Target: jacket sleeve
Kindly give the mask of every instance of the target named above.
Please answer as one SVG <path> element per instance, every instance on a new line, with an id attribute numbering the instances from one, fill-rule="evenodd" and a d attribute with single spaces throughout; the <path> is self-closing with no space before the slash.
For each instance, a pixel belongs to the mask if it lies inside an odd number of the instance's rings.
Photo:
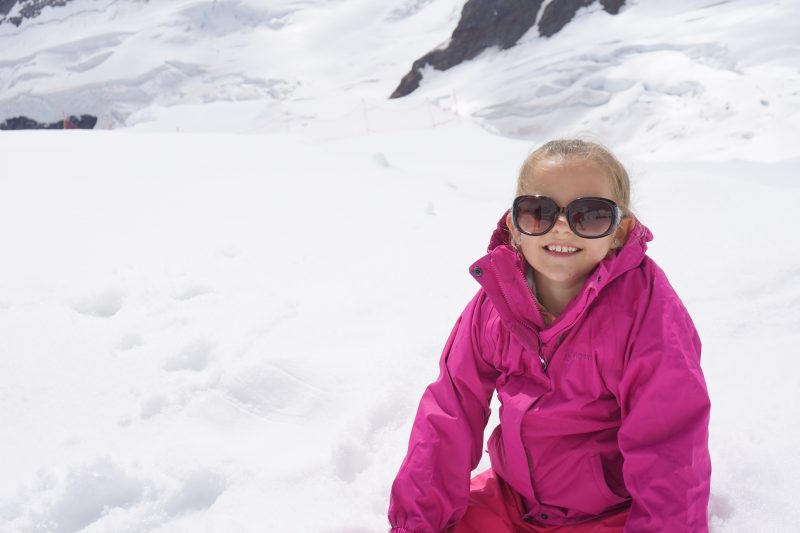
<path id="1" fill-rule="evenodd" d="M 440 373 L 438 379 L 427 387 L 421 399 L 411 432 L 408 451 L 392 486 L 389 510 L 389 518 L 393 532 L 424 533 L 440 533 L 463 516 L 468 502 L 471 471 L 477 467 L 482 454 L 483 434 L 490 412 L 489 405 L 498 373 L 484 358 L 493 347 L 485 332 L 487 323 L 482 315 L 488 301 L 484 292 L 480 290 L 467 306 L 457 321 L 447 341 L 440 360 Z"/>
<path id="2" fill-rule="evenodd" d="M 707 509 L 709 496 L 711 467 L 708 446 L 708 431 L 710 403 L 700 364 L 701 343 L 686 309 L 661 273 L 634 327 L 619 388 L 619 396 L 622 420 L 617 440 L 624 458 L 623 473 L 625 484 L 632 497 L 632 505 L 624 533 L 699 533 L 708 531 Z"/>

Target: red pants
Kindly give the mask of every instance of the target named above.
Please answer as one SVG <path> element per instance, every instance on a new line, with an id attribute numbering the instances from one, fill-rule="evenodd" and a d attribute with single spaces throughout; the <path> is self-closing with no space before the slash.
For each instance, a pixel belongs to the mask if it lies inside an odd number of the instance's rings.
<path id="1" fill-rule="evenodd" d="M 577 524 L 560 526 L 529 523 L 523 521 L 524 510 L 521 497 L 501 479 L 496 477 L 493 470 L 490 469 L 474 477 L 471 481 L 469 505 L 465 515 L 457 524 L 449 529 L 446 533 L 621 533 L 627 519 L 628 508 L 616 514 Z"/>

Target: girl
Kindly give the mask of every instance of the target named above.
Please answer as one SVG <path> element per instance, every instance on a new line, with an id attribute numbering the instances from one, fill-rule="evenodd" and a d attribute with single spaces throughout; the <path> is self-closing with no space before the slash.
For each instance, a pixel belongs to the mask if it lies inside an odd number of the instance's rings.
<path id="1" fill-rule="evenodd" d="M 469 268 L 481 288 L 458 319 L 441 356 L 439 378 L 425 390 L 413 425 L 408 452 L 392 487 L 389 517 L 393 533 L 706 532 L 711 463 L 707 445 L 710 402 L 700 365 L 700 341 L 688 313 L 658 266 L 645 253 L 652 234 L 629 211 L 630 186 L 626 171 L 610 152 L 596 144 L 575 139 L 549 142 L 531 154 L 521 168 L 513 208 L 503 216 L 492 235 L 487 254 Z M 479 464 L 491 396 L 496 389 L 500 404 L 500 422 L 487 442 L 492 468 L 470 480 L 470 472 Z"/>

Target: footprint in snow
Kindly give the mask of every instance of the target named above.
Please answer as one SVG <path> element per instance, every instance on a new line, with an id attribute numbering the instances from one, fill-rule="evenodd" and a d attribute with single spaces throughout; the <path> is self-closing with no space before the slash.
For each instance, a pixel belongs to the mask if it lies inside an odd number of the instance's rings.
<path id="1" fill-rule="evenodd" d="M 169 404 L 168 398 L 161 394 L 155 394 L 150 396 L 142 402 L 140 416 L 143 420 L 151 418 L 165 409 Z"/>
<path id="2" fill-rule="evenodd" d="M 353 482 L 358 474 L 362 472 L 371 466 L 371 455 L 367 446 L 361 441 L 348 440 L 339 443 L 333 452 L 334 471 L 337 477 L 343 481 L 348 482 Z"/>
<path id="3" fill-rule="evenodd" d="M 387 399 L 374 405 L 365 419 L 366 425 L 364 429 L 365 437 L 364 441 L 372 445 L 374 441 L 374 437 L 387 427 L 395 427 L 401 424 L 405 421 L 406 415 L 402 401 L 395 398 L 387 398 Z"/>
<path id="4" fill-rule="evenodd" d="M 167 359 L 162 366 L 163 369 L 170 372 L 185 370 L 199 372 L 205 370 L 208 364 L 213 347 L 213 344 L 208 341 L 200 340 L 189 344 L 183 348 L 180 352 Z"/>
<path id="5" fill-rule="evenodd" d="M 78 300 L 73 303 L 72 308 L 79 313 L 90 316 L 105 318 L 113 317 L 121 308 L 123 303 L 123 292 L 116 290 L 107 290 L 90 295 Z"/>
<path id="6" fill-rule="evenodd" d="M 227 489 L 228 481 L 221 475 L 211 470 L 201 470 L 189 474 L 183 481 L 181 488 L 174 493 L 165 503 L 165 511 L 171 516 L 182 514 L 187 512 L 207 509 L 212 506 L 222 493 Z"/>
<path id="7" fill-rule="evenodd" d="M 48 523 L 47 531 L 64 532 L 79 531 L 101 518 L 112 508 L 129 508 L 140 502 L 148 488 L 146 483 L 130 476 L 120 467 L 108 461 L 99 461 L 93 464 L 72 468 L 60 485 L 61 493 L 42 518 L 41 523 Z"/>
<path id="8" fill-rule="evenodd" d="M 218 253 L 227 259 L 234 259 L 240 255 L 241 255 L 241 251 L 239 247 L 233 244 L 228 244 L 221 247 L 218 251 Z"/>
<path id="9" fill-rule="evenodd" d="M 734 508 L 729 497 L 723 494 L 718 494 L 712 493 L 710 499 L 709 512 L 710 516 L 718 518 L 724 521 L 729 519 L 734 514 Z"/>
<path id="10" fill-rule="evenodd" d="M 347 430 L 346 435 L 333 450 L 333 461 L 335 476 L 346 482 L 353 482 L 358 474 L 372 466 L 372 458 L 380 444 L 378 439 L 385 428 L 400 424 L 405 418 L 401 403 L 393 399 L 388 399 L 378 403 L 370 409 L 368 415 L 355 427 Z"/>
<path id="11" fill-rule="evenodd" d="M 388 168 L 391 166 L 387 158 L 384 153 L 379 152 L 373 153 L 373 159 L 375 163 L 384 168 Z"/>
<path id="12" fill-rule="evenodd" d="M 123 336 L 117 344 L 117 348 L 120 350 L 127 351 L 137 347 L 142 346 L 144 342 L 139 334 L 135 333 L 128 333 Z"/>
<path id="13" fill-rule="evenodd" d="M 278 364 L 267 362 L 261 362 L 234 369 L 227 370 L 220 383 L 221 388 L 227 393 L 232 400 L 242 408 L 258 416 L 267 417 L 278 415 L 292 417 L 303 417 L 314 411 L 320 400 L 320 391 L 313 385 Z"/>
<path id="14" fill-rule="evenodd" d="M 207 286 L 197 283 L 185 285 L 179 288 L 174 292 L 173 296 L 176 300 L 183 301 L 189 300 L 193 298 L 207 294 L 210 292 Z"/>

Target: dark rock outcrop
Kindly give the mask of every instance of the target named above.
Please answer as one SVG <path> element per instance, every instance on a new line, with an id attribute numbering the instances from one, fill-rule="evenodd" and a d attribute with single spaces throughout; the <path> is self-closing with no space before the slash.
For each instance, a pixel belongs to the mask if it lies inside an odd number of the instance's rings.
<path id="1" fill-rule="evenodd" d="M 97 122 L 97 117 L 90 115 L 80 115 L 79 117 L 75 116 L 71 116 L 62 120 L 51 123 L 40 123 L 34 120 L 24 116 L 15 117 L 6 120 L 0 124 L 0 130 L 15 130 L 38 129 L 93 129 Z"/>
<path id="2" fill-rule="evenodd" d="M 511 48 L 536 22 L 543 0 L 468 0 L 462 10 L 461 17 L 446 48 L 434 50 L 414 62 L 411 71 L 404 76 L 390 98 L 398 98 L 411 93 L 418 87 L 422 77 L 421 71 L 427 64 L 438 70 L 446 70 L 466 60 L 472 59 L 489 47 L 498 46 L 501 50 Z M 555 0 L 546 6 L 537 26 L 541 36 L 548 37 L 554 35 L 570 22 L 580 8 L 590 5 L 597 0 Z M 616 15 L 626 0 L 599 0 L 606 12 Z"/>
<path id="3" fill-rule="evenodd" d="M 4 16 L 8 14 L 13 6 L 16 4 L 17 0 L 0 0 L 0 15 Z"/>
<path id="4" fill-rule="evenodd" d="M 469 0 L 463 8 L 459 22 L 446 48 L 434 50 L 414 62 L 411 71 L 403 77 L 400 84 L 390 97 L 397 98 L 407 95 L 418 87 L 422 77 L 421 70 L 428 64 L 439 70 L 446 70 L 466 60 L 474 58 L 484 50 L 492 46 L 498 46 L 502 49 L 510 48 L 534 23 L 543 0 Z"/>
<path id="5" fill-rule="evenodd" d="M 603 6 L 604 10 L 613 15 L 618 14 L 621 8 L 625 3 L 625 0 L 600 0 L 600 4 Z"/>
<path id="6" fill-rule="evenodd" d="M 539 34 L 544 37 L 549 37 L 557 33 L 570 22 L 580 8 L 590 6 L 595 0 L 558 0 L 549 4 L 545 9 L 538 24 Z M 603 7 L 605 11 L 613 15 L 617 14 L 624 3 L 625 0 L 600 0 L 600 3 Z"/>
<path id="7" fill-rule="evenodd" d="M 549 37 L 557 33 L 570 22 L 580 8 L 590 6 L 596 0 L 561 0 L 550 3 L 545 9 L 538 24 L 539 34 L 544 37 Z"/>
<path id="8" fill-rule="evenodd" d="M 33 18 L 39 15 L 45 7 L 59 7 L 64 5 L 73 0 L 0 0 L 0 24 L 9 23 L 19 26 L 23 20 Z M 17 15 L 10 17 L 6 16 L 16 4 L 22 5 Z"/>

